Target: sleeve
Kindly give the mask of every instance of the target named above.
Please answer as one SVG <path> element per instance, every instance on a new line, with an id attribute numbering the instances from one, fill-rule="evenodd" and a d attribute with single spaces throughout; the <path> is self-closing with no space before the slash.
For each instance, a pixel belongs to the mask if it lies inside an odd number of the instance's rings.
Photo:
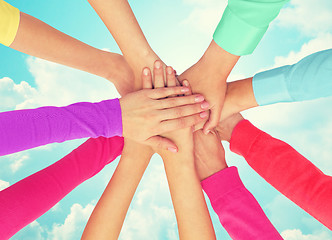
<path id="1" fill-rule="evenodd" d="M 272 239 L 276 240 L 282 238 L 278 232 L 271 223 L 254 197 L 244 186 L 240 178 L 236 167 L 230 167 L 220 171 L 201 182 L 202 186 L 209 198 L 212 206 L 219 218 L 221 223 L 232 239 L 237 240 L 254 240 L 259 239 L 264 240 L 268 240 Z"/>
<path id="2" fill-rule="evenodd" d="M 332 49 L 318 52 L 310 55 L 293 65 L 289 65 L 259 73 L 254 76 L 252 82 L 254 94 L 258 105 L 266 105 L 281 102 L 290 102 L 310 100 L 319 98 L 332 96 Z"/>
<path id="3" fill-rule="evenodd" d="M 63 107 L 43 107 L 35 109 L 13 111 L 0 113 L 0 155 L 8 154 L 20 151 L 55 142 L 61 142 L 69 140 L 90 137 L 95 138 L 101 136 L 105 137 L 122 136 L 122 124 L 121 109 L 118 98 L 97 103 L 78 103 Z"/>
<path id="4" fill-rule="evenodd" d="M 234 128 L 230 143 L 230 147 L 232 151 L 243 156 L 251 167 L 270 184 L 280 192 L 323 224 L 332 231 L 332 206 L 331 202 L 332 196 L 332 177 L 326 175 L 321 171 L 307 159 L 286 143 L 280 140 L 274 138 L 253 126 L 249 121 L 243 120 Z"/>
<path id="5" fill-rule="evenodd" d="M 95 175 L 109 163 L 121 154 L 124 142 L 122 137 L 105 138 L 101 137 L 95 139 L 90 139 L 62 159 L 46 168 L 16 183 L 5 189 L 0 192 L 0 239 L 8 239 L 21 229 L 39 217 L 50 209 L 70 192 L 80 184 Z"/>
<path id="6" fill-rule="evenodd" d="M 235 55 L 244 55 L 251 54 L 254 50 L 267 30 L 271 21 L 276 18 L 283 5 L 290 0 L 229 0 L 226 8 L 213 36 L 214 41 L 225 50 Z"/>
<path id="7" fill-rule="evenodd" d="M 9 47 L 14 40 L 18 30 L 20 18 L 20 11 L 6 2 L 2 0 L 0 0 L 0 43 Z"/>

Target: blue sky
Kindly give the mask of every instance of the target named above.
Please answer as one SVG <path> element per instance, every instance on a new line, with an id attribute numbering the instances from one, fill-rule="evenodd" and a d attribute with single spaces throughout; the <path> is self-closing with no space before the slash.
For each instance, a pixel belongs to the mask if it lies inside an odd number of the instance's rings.
<path id="1" fill-rule="evenodd" d="M 118 96 L 113 85 L 101 78 L 62 66 L 31 57 L 0 45 L 0 111 L 4 111 L 48 105 L 62 106 L 79 101 L 97 101 Z M 211 37 L 226 5 L 226 0 L 162 0 L 148 1 L 130 1 L 133 10 L 151 46 L 166 63 L 181 72 L 196 62 L 211 41 Z M 291 0 L 271 26 L 254 53 L 241 59 L 231 75 L 231 80 L 249 76 L 260 70 L 292 63 L 311 53 L 332 47 L 332 4 L 330 0 Z M 327 174 L 332 174 L 331 158 L 332 154 L 332 114 L 329 110 L 332 103 L 332 97 L 309 102 L 290 104 L 280 104 L 247 111 L 243 114 L 257 126 L 276 137 L 286 141 L 320 168 Z M 176 223 L 165 175 L 160 157 L 155 154 L 139 187 L 127 216 L 120 238 L 124 240 L 136 239 L 178 239 Z M 13 239 L 79 239 L 88 217 L 115 169 L 117 160 L 100 173 L 77 188 L 52 209 L 16 235 Z M 242 180 L 257 199 L 272 222 L 286 240 L 332 240 L 330 231 L 283 196 L 266 183 L 246 164 L 244 159 L 227 150 L 226 155 L 228 164 L 238 166 Z M 97 48 L 106 48 L 119 53 L 117 45 L 87 1 L 72 0 L 44 1 L 39 0 L 21 1 L 9 1 L 21 10 L 42 20 L 54 27 Z M 0 190 L 37 171 L 57 161 L 83 142 L 83 139 L 59 144 L 54 144 L 2 157 L 0 172 Z M 211 210 L 211 214 L 218 239 L 230 239 L 221 226 L 216 215 Z"/>

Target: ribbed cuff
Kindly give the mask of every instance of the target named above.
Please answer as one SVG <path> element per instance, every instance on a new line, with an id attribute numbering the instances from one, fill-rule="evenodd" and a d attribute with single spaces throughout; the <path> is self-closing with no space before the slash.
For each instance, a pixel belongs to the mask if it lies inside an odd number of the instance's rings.
<path id="1" fill-rule="evenodd" d="M 217 27 L 214 33 L 213 38 L 216 43 L 225 50 L 230 53 L 239 56 L 251 54 L 254 50 L 260 41 L 267 30 L 268 26 L 261 28 L 254 27 L 250 25 L 241 19 L 236 16 L 228 6 L 227 6 L 223 14 L 222 18 Z"/>
<path id="2" fill-rule="evenodd" d="M 238 187 L 244 187 L 244 186 L 239 176 L 238 171 L 236 167 L 231 167 L 224 169 L 214 174 L 201 182 L 202 187 L 208 196 L 211 202 L 219 198 Z"/>
<path id="3" fill-rule="evenodd" d="M 280 102 L 289 102 L 293 101 L 293 100 L 289 93 L 285 77 L 285 72 L 289 70 L 290 66 L 284 66 L 278 68 L 258 73 L 254 76 L 252 81 L 253 89 L 256 101 L 260 106 L 272 104 Z"/>
<path id="4" fill-rule="evenodd" d="M 261 130 L 260 130 L 253 125 L 247 120 L 242 120 L 237 124 L 233 130 L 232 135 L 230 141 L 230 150 L 244 157 L 246 157 L 249 152 L 251 147 L 253 143 L 257 137 L 261 132 Z"/>
<path id="5" fill-rule="evenodd" d="M 6 46 L 10 46 L 14 40 L 18 30 L 20 19 L 20 11 L 16 8 L 7 3 L 8 2 L 1 1 L 0 12 L 1 15 L 4 15 L 0 17 L 0 43 Z"/>

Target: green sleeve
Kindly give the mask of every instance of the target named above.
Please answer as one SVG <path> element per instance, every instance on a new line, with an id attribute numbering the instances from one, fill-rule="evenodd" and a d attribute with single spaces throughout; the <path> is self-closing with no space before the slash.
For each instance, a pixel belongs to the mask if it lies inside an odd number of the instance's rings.
<path id="1" fill-rule="evenodd" d="M 225 50 L 235 55 L 244 55 L 251 54 L 258 44 L 268 28 L 270 22 L 277 17 L 283 5 L 290 0 L 230 0 L 216 29 L 213 38 L 216 43 Z"/>

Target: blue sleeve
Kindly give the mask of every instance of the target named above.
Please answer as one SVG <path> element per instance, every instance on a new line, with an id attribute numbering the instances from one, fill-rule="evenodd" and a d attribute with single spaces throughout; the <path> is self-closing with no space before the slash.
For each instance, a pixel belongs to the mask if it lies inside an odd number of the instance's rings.
<path id="1" fill-rule="evenodd" d="M 253 78 L 253 91 L 258 105 L 267 105 L 282 102 L 294 102 L 298 101 L 311 100 L 319 98 L 332 96 L 332 49 L 322 51 L 312 54 L 306 57 L 294 65 L 289 65 L 274 69 L 258 73 Z"/>

